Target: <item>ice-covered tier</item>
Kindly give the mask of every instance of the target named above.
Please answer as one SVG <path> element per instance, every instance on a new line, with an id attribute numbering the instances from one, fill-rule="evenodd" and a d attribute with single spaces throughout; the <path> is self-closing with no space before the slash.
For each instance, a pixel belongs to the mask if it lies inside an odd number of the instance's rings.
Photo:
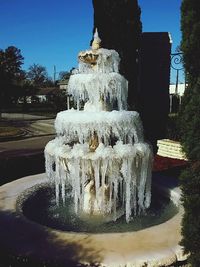
<path id="1" fill-rule="evenodd" d="M 126 79 L 121 75 L 113 72 L 108 74 L 106 73 L 81 74 L 75 74 L 71 76 L 68 85 L 68 93 L 72 95 L 77 104 L 77 109 L 79 109 L 79 103 L 82 99 L 85 103 L 88 99 L 94 103 L 101 99 L 105 102 L 109 102 L 111 104 L 117 102 L 117 106 L 119 110 L 127 110 L 127 103 L 128 83 Z"/>
<path id="2" fill-rule="evenodd" d="M 83 51 L 79 53 L 79 67 L 73 71 L 73 75 L 70 77 L 67 90 L 68 94 L 72 95 L 74 99 L 77 104 L 77 108 L 79 111 L 79 105 L 80 101 L 86 102 L 87 101 L 89 102 L 93 109 L 100 110 L 115 109 L 122 110 L 126 110 L 127 108 L 128 82 L 123 76 L 119 74 L 119 64 L 120 60 L 119 55 L 116 51 L 101 48 L 99 49 L 95 49 Z M 104 103 L 104 105 L 100 105 L 100 101 Z M 88 109 L 88 105 L 84 107 Z"/>
<path id="3" fill-rule="evenodd" d="M 82 143 L 87 142 L 95 132 L 99 141 L 103 141 L 105 145 L 109 145 L 112 139 L 116 139 L 126 144 L 127 143 L 133 144 L 134 143 L 142 142 L 143 140 L 142 124 L 138 113 L 134 111 L 112 111 L 110 112 L 106 111 L 96 112 L 78 111 L 72 109 L 58 113 L 55 122 L 55 126 L 56 132 L 58 136 L 63 136 L 63 142 L 69 143 L 75 141 Z"/>
<path id="4" fill-rule="evenodd" d="M 66 185 L 70 185 L 72 189 L 72 195 L 74 198 L 75 212 L 85 212 L 89 214 L 112 214 L 114 221 L 117 217 L 117 210 L 123 210 L 126 215 L 127 223 L 130 219 L 132 215 L 143 213 L 145 209 L 149 207 L 151 199 L 151 172 L 152 156 L 150 147 L 144 143 L 138 143 L 134 145 L 118 143 L 112 147 L 100 143 L 95 152 L 90 152 L 88 144 L 76 144 L 72 147 L 68 145 L 63 145 L 62 141 L 59 137 L 48 143 L 45 149 L 46 169 L 48 176 L 56 182 L 56 198 L 58 203 L 60 194 L 65 202 Z"/>
<path id="5" fill-rule="evenodd" d="M 110 50 L 102 48 L 99 48 L 101 49 L 90 51 L 92 50 L 87 50 L 79 53 L 79 64 L 78 71 L 81 73 L 88 73 L 86 74 L 93 73 L 109 73 L 113 72 L 118 73 L 119 71 L 119 66 L 120 58 L 118 53 L 114 50 Z"/>

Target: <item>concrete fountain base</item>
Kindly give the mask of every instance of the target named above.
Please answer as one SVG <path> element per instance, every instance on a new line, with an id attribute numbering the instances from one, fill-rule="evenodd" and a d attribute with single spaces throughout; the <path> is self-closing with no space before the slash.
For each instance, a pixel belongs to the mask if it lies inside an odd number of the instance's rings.
<path id="1" fill-rule="evenodd" d="M 4 185 L 0 187 L 0 243 L 7 249 L 15 254 L 40 260 L 55 262 L 69 266 L 76 263 L 90 263 L 91 265 L 98 264 L 111 267 L 118 266 L 131 266 L 136 267 L 149 266 L 154 267 L 171 265 L 178 261 L 182 261 L 186 259 L 182 252 L 182 248 L 178 245 L 181 238 L 180 231 L 180 225 L 183 212 L 182 208 L 179 203 L 180 201 L 180 191 L 177 187 L 172 189 L 165 187 L 169 194 L 173 202 L 180 206 L 179 211 L 174 217 L 162 224 L 138 231 L 134 232 L 121 233 L 101 234 L 76 233 L 59 231 L 40 225 L 29 220 L 17 211 L 17 198 L 26 190 L 34 186 L 48 181 L 45 173 L 40 175 L 28 176 Z"/>

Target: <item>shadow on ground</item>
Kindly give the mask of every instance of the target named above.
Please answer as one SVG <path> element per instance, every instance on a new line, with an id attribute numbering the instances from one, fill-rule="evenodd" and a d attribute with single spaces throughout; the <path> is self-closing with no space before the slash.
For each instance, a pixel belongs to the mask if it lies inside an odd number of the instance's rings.
<path id="1" fill-rule="evenodd" d="M 26 219 L 17 214 L 6 211 L 0 211 L 0 228 L 6 230 L 0 232 L 0 267 L 46 267 L 65 267 L 67 266 L 72 267 L 81 266 L 79 267 L 88 266 L 100 266 L 97 262 L 101 262 L 100 252 L 87 249 L 74 242 L 64 243 L 56 237 L 53 233 L 37 224 L 31 222 L 27 223 Z M 89 264 L 78 263 L 84 257 L 85 261 L 91 263 Z M 84 242 L 90 243 L 91 241 L 89 237 L 86 237 Z"/>

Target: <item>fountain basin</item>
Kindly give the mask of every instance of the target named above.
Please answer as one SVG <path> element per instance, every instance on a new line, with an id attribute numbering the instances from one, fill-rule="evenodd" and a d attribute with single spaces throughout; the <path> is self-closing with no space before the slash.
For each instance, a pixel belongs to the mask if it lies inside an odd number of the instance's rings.
<path id="1" fill-rule="evenodd" d="M 79 210 L 76 215 L 74 202 L 71 193 L 71 188 L 68 187 L 65 198 L 65 203 L 61 199 L 58 205 L 55 196 L 55 183 L 44 183 L 34 186 L 24 192 L 18 200 L 18 210 L 26 217 L 30 220 L 40 224 L 54 229 L 68 232 L 91 233 L 97 234 L 108 233 L 121 233 L 139 231 L 165 222 L 177 214 L 178 210 L 177 206 L 167 197 L 159 193 L 159 189 L 153 187 L 151 204 L 150 208 L 146 210 L 145 214 L 141 214 L 132 218 L 129 223 L 127 223 L 123 209 L 119 207 L 117 209 L 117 214 L 115 219 L 112 214 L 102 214 L 98 213 L 88 214 L 87 212 Z"/>
<path id="2" fill-rule="evenodd" d="M 92 264 L 97 263 L 102 265 L 111 267 L 118 266 L 134 266 L 132 267 L 144 266 L 145 262 L 148 266 L 168 266 L 178 261 L 186 260 L 182 253 L 182 248 L 178 245 L 181 239 L 180 226 L 183 210 L 180 204 L 180 189 L 158 185 L 161 191 L 168 194 L 171 199 L 178 207 L 178 213 L 166 222 L 142 230 L 131 232 L 94 234 L 88 233 L 67 232 L 53 229 L 39 224 L 28 219 L 18 210 L 18 199 L 27 190 L 36 185 L 49 182 L 45 174 L 38 174 L 40 175 L 28 176 L 4 185 L 0 187 L 0 241 L 3 246 L 11 251 L 16 255 L 33 258 L 44 261 L 50 261 L 62 264 L 67 264 L 72 267 L 72 263 L 88 263 Z"/>

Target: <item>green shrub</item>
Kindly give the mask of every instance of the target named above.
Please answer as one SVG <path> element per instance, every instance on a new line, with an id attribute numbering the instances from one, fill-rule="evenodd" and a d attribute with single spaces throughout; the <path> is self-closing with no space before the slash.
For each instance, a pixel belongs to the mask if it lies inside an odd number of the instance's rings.
<path id="1" fill-rule="evenodd" d="M 191 167 L 181 175 L 181 184 L 183 195 L 182 199 L 185 212 L 183 217 L 182 226 L 182 233 L 183 237 L 181 243 L 184 247 L 185 252 L 190 254 L 189 259 L 193 267 L 200 267 L 200 1 L 194 0 L 183 0 L 181 8 L 181 21 L 182 39 L 181 48 L 183 52 L 183 58 L 188 86 L 186 90 L 180 112 L 181 132 L 181 142 L 187 157 L 191 162 Z"/>
<path id="2" fill-rule="evenodd" d="M 182 108 L 180 115 L 181 135 L 181 140 L 183 147 L 184 151 L 185 151 L 188 158 L 189 159 L 193 161 L 198 160 L 200 160 L 200 84 L 198 83 L 193 86 L 194 87 L 190 86 L 188 87 L 186 93 L 184 97 L 184 100 Z"/>
<path id="3" fill-rule="evenodd" d="M 199 239 L 200 233 L 200 161 L 198 161 L 182 173 L 181 178 L 182 200 L 183 205 L 185 212 L 182 222 L 182 233 L 183 237 L 181 243 L 181 244 L 185 249 L 185 253 L 190 253 L 189 260 L 193 267 L 200 267 L 200 237 Z"/>

